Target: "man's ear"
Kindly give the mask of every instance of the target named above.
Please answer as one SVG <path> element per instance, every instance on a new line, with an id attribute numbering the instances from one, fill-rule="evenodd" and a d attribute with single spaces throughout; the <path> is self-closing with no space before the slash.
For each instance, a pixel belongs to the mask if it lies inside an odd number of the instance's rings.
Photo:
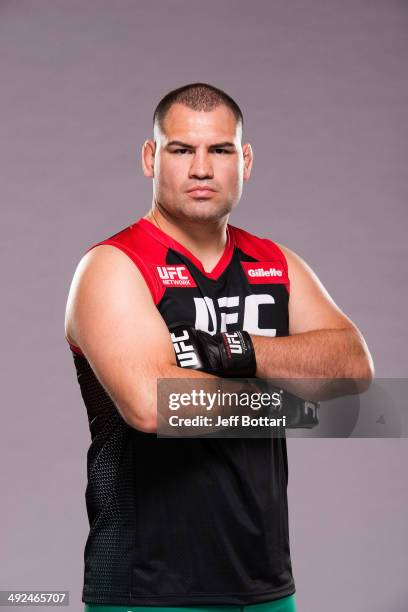
<path id="1" fill-rule="evenodd" d="M 247 143 L 242 146 L 244 162 L 243 180 L 245 181 L 249 180 L 250 175 L 254 157 L 252 148 L 250 144 L 248 143 Z"/>
<path id="2" fill-rule="evenodd" d="M 142 153 L 141 157 L 143 172 L 146 177 L 153 178 L 154 176 L 154 164 L 156 148 L 156 142 L 150 139 L 149 139 L 144 142 L 142 149 Z"/>

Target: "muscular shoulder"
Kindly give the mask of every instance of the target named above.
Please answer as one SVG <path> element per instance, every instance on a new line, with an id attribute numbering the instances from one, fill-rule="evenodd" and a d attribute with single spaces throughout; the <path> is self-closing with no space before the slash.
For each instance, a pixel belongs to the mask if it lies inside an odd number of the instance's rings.
<path id="1" fill-rule="evenodd" d="M 294 273 L 297 275 L 303 273 L 316 276 L 312 269 L 302 257 L 293 250 L 286 246 L 280 243 L 275 242 L 276 245 L 281 251 L 285 257 L 287 263 L 289 276 L 291 273 L 293 277 Z"/>
<path id="2" fill-rule="evenodd" d="M 355 328 L 353 323 L 334 301 L 324 285 L 307 262 L 293 250 L 281 244 L 277 244 L 286 257 L 288 272 L 291 285 L 291 291 L 289 303 L 290 325 L 290 334 L 325 328 Z"/>
<path id="3" fill-rule="evenodd" d="M 152 300 L 151 294 L 141 272 L 131 259 L 121 249 L 109 244 L 98 244 L 82 256 L 75 270 L 69 291 L 66 308 L 65 319 L 65 333 L 68 340 L 74 344 L 78 342 L 77 332 L 79 319 L 87 321 L 89 317 L 98 316 L 98 303 L 102 307 L 107 304 L 117 308 L 131 297 L 142 301 Z"/>

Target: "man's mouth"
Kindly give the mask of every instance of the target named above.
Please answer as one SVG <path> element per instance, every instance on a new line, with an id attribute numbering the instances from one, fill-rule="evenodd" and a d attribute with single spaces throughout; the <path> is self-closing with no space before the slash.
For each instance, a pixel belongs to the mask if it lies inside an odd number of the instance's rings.
<path id="1" fill-rule="evenodd" d="M 186 192 L 192 197 L 202 197 L 200 198 L 207 197 L 212 197 L 215 192 L 215 191 L 209 188 L 194 188 Z"/>

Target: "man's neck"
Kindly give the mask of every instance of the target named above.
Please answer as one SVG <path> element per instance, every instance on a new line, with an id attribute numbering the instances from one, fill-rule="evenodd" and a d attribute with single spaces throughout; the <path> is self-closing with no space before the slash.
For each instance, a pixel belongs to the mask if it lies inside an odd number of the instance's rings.
<path id="1" fill-rule="evenodd" d="M 144 217 L 176 241 L 181 244 L 200 260 L 205 270 L 209 271 L 213 269 L 222 255 L 226 246 L 227 237 L 226 228 L 228 221 L 228 217 L 212 222 L 201 222 L 173 220 L 161 214 L 159 210 L 156 208 L 150 210 Z"/>

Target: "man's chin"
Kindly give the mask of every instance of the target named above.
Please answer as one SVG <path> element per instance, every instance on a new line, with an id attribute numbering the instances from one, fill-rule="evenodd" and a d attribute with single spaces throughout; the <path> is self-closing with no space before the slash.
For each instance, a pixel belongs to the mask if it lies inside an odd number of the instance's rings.
<path id="1" fill-rule="evenodd" d="M 198 199 L 194 199 L 194 200 L 183 206 L 181 212 L 182 216 L 191 220 L 206 222 L 217 221 L 230 214 L 233 207 L 227 204 L 220 205 L 219 203 L 210 202 L 210 200 Z"/>

